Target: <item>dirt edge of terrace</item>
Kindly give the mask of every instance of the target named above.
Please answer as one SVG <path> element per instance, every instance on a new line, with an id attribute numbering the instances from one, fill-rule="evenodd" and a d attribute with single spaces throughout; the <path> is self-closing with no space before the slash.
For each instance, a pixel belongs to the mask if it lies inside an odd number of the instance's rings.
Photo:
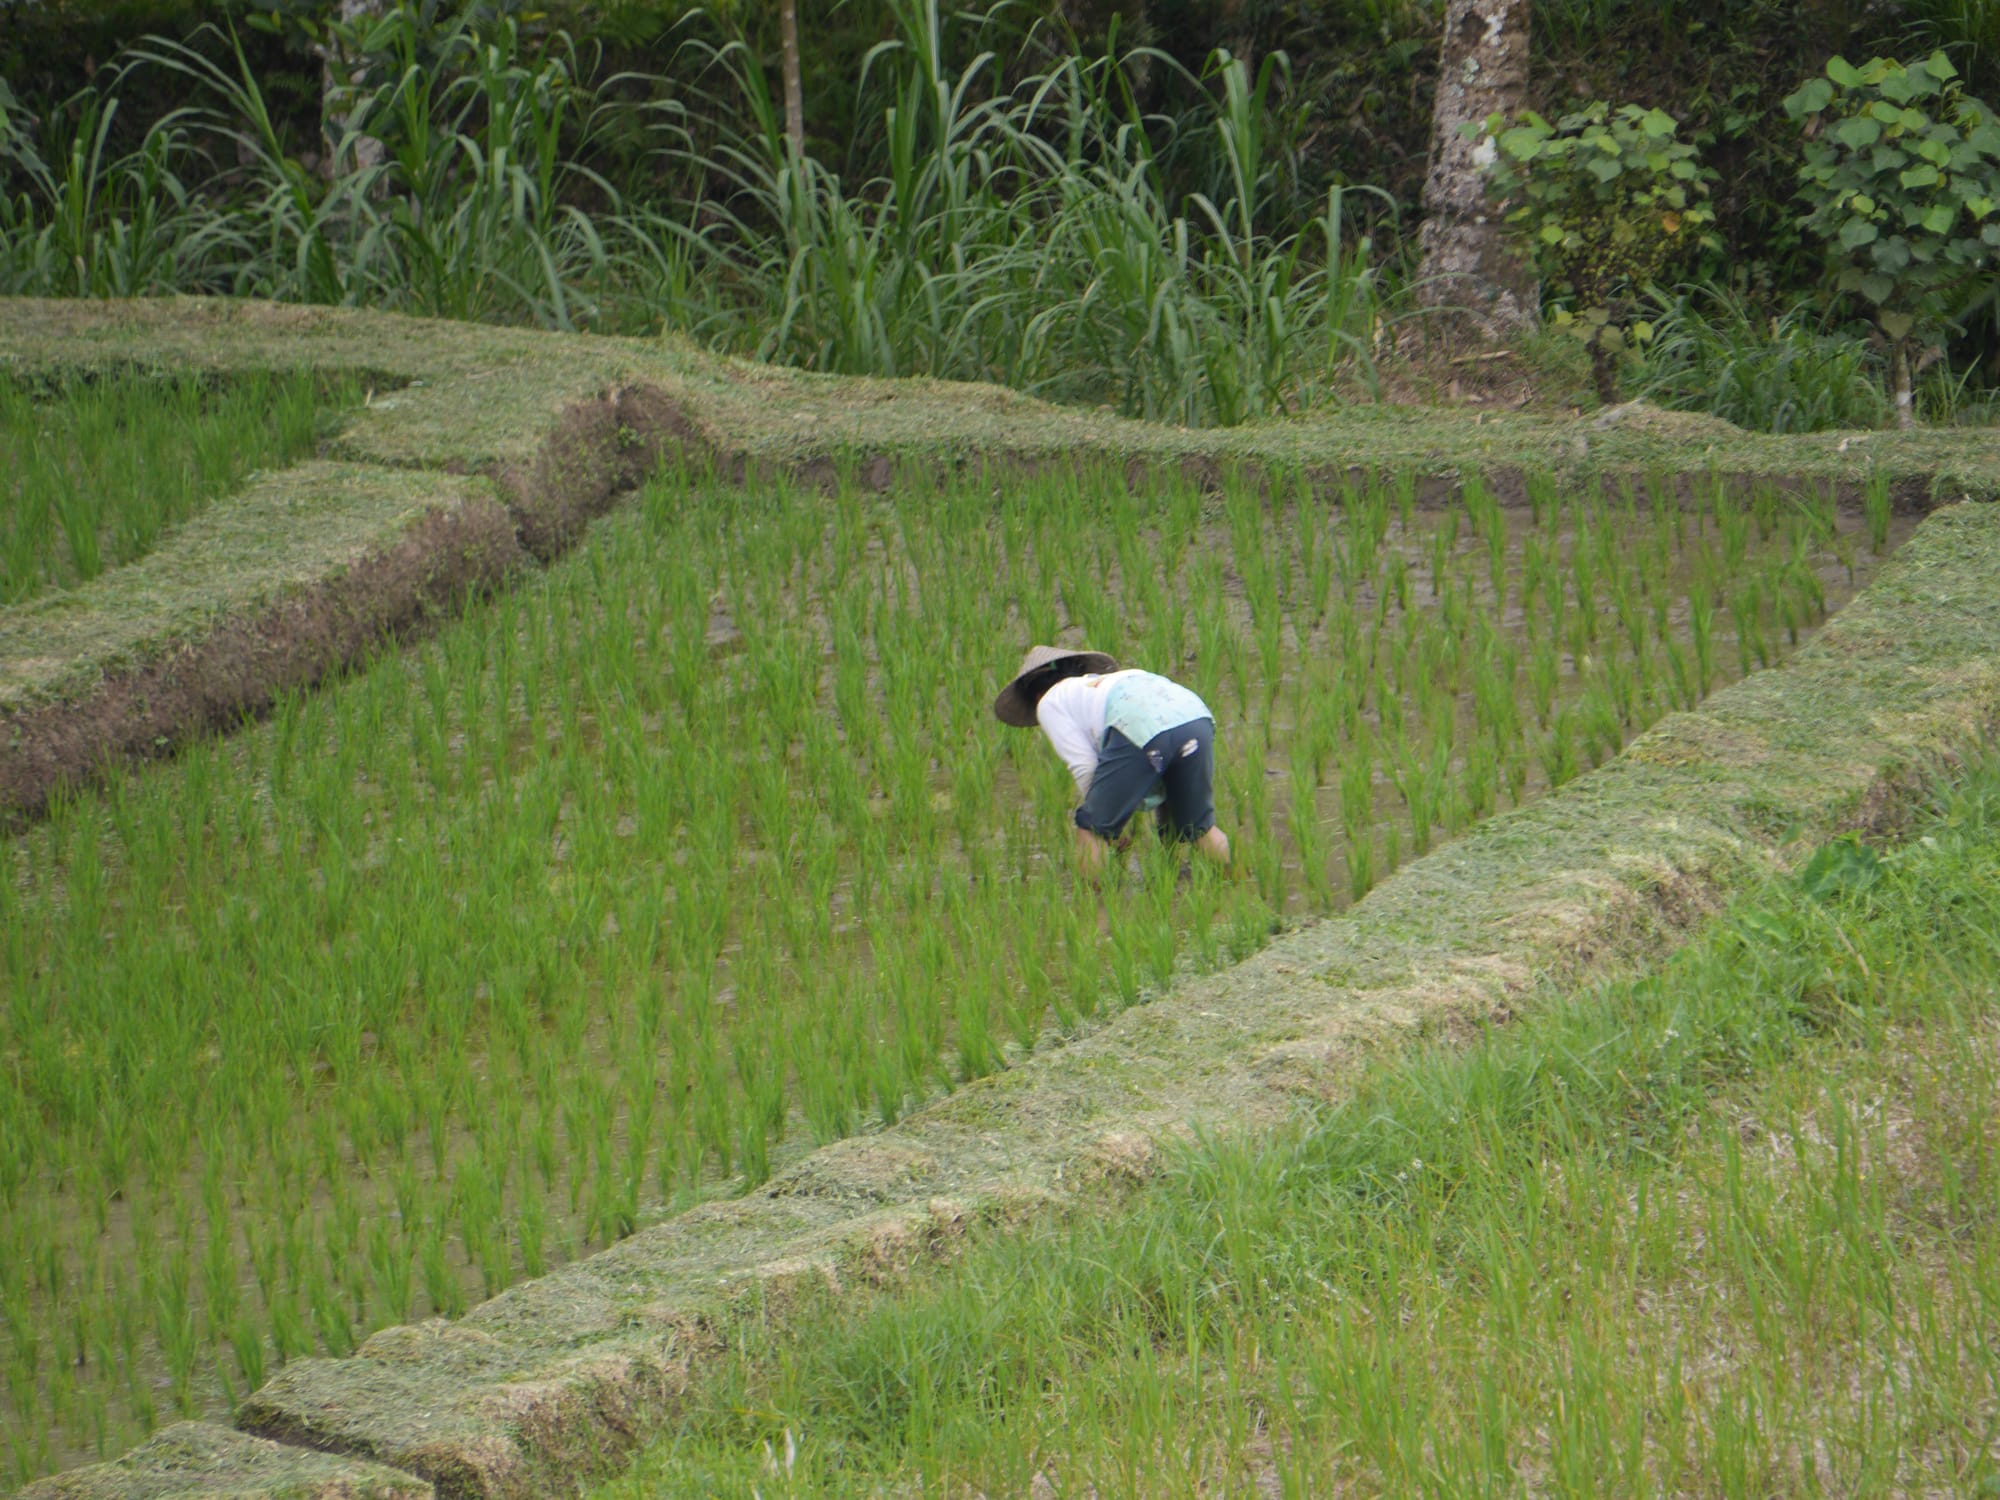
<path id="1" fill-rule="evenodd" d="M 825 1147 L 743 1198 L 706 1205 L 493 1299 L 459 1319 L 381 1330 L 348 1359 L 296 1361 L 238 1407 L 237 1427 L 290 1446 L 296 1477 L 270 1449 L 210 1439 L 208 1467 L 163 1467 L 138 1455 L 30 1486 L 32 1498 L 384 1493 L 370 1470 L 303 1472 L 330 1454 L 415 1475 L 444 1496 L 522 1497 L 571 1492 L 617 1469 L 672 1420 L 679 1399 L 741 1315 L 780 1319 L 802 1298 L 852 1285 L 890 1283 L 949 1251 L 970 1225 L 1091 1207 L 1156 1170 L 1165 1143 L 1192 1132 L 1250 1135 L 1288 1120 L 1302 1098 L 1341 1095 L 1372 1056 L 1419 1036 L 1460 1036 L 1530 1005 L 1549 983 L 1574 983 L 1662 953 L 1749 883 L 1846 828 L 1892 831 L 1937 769 L 1974 751 L 2000 723 L 2000 506 L 1961 503 L 1931 515 L 1867 591 L 1783 667 L 1756 674 L 1657 725 L 1606 766 L 1407 865 L 1349 912 L 1289 933 L 1240 966 L 1186 981 L 1066 1045 L 1049 1045 L 882 1131 Z"/>

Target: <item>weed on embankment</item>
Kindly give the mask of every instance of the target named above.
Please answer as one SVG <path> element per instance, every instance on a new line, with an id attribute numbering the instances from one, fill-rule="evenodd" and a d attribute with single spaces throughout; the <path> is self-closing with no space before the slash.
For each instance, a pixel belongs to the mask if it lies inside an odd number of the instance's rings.
<path id="1" fill-rule="evenodd" d="M 1135 495 L 1115 470 L 962 481 L 892 498 L 731 487 L 665 476 L 555 568 L 322 694 L 285 700 L 266 724 L 67 802 L 0 856 L 0 1362 L 12 1471 L 24 1478 L 123 1442 L 171 1412 L 222 1411 L 296 1355 L 347 1352 L 372 1329 L 463 1307 L 706 1195 L 761 1181 L 787 1155 L 871 1126 L 1262 943 L 1289 918 L 1343 904 L 1412 852 L 1578 773 L 1668 710 L 1789 652 L 1900 536 L 1884 504 L 1857 518 L 1781 490 L 1702 489 L 1688 507 L 1530 482 L 1517 509 L 1470 479 L 1460 504 L 1424 509 L 1413 473 L 1350 488 L 1154 480 Z M 1188 880 L 1154 843 L 1102 887 L 1077 883 L 1066 860 L 1072 783 L 1039 738 L 994 724 L 988 704 L 1027 641 L 1085 641 L 1195 686 L 1219 717 L 1221 808 L 1244 878 Z"/>
<path id="2" fill-rule="evenodd" d="M 1286 1139 L 1198 1149 L 1124 1210 L 974 1243 L 956 1264 L 895 1293 L 791 1317 L 782 1336 L 753 1334 L 701 1384 L 683 1426 L 602 1497 L 677 1493 L 1135 1495 L 1988 1494 L 2000 1480 L 1991 1431 L 2000 1385 L 1991 1337 L 2000 1284 L 2000 1028 L 2000 762 L 1986 761 L 1941 799 L 1907 846 L 1882 854 L 1845 840 L 1741 902 L 1657 972 L 1556 999 L 1474 1046 L 1387 1059 L 1372 1082 Z"/>

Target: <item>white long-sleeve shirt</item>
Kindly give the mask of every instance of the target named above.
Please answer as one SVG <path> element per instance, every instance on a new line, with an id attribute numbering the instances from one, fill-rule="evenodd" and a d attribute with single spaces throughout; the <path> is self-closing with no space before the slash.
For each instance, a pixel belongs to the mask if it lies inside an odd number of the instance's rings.
<path id="1" fill-rule="evenodd" d="M 1073 676 L 1058 681 L 1042 695 L 1036 710 L 1039 725 L 1070 770 L 1081 795 L 1087 795 L 1101 754 L 1110 689 L 1119 679 L 1135 675 L 1136 668 L 1119 672 Z"/>

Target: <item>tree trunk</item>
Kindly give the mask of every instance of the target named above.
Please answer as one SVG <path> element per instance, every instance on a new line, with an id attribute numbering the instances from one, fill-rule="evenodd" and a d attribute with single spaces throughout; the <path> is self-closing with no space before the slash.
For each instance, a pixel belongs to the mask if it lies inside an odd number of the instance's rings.
<path id="1" fill-rule="evenodd" d="M 1896 338 L 1892 350 L 1892 385 L 1895 415 L 1899 430 L 1908 431 L 1915 427 L 1914 414 L 1913 377 L 1908 338 Z"/>
<path id="2" fill-rule="evenodd" d="M 1500 217 L 1494 212 L 1476 143 L 1463 137 L 1461 126 L 1481 123 L 1495 111 L 1511 118 L 1525 107 L 1529 54 L 1529 0 L 1447 0 L 1441 63 L 1434 108 L 1429 168 L 1423 195 L 1422 255 L 1417 293 L 1421 306 L 1457 311 L 1456 321 L 1489 340 L 1532 328 L 1538 315 L 1538 292 L 1532 269 L 1508 245 Z"/>
<path id="3" fill-rule="evenodd" d="M 796 0 L 780 0 L 780 33 L 787 136 L 795 159 L 803 156 L 805 145 L 801 73 L 801 59 Z"/>
<path id="4" fill-rule="evenodd" d="M 341 173 L 338 148 L 355 108 L 353 93 L 363 80 L 362 72 L 345 68 L 348 60 L 341 52 L 341 43 L 337 40 L 322 48 L 322 127 L 325 152 L 320 171 L 329 181 Z M 336 0 L 334 20 L 342 26 L 381 16 L 383 0 Z M 354 139 L 354 169 L 379 166 L 387 154 L 381 140 L 364 134 Z"/>

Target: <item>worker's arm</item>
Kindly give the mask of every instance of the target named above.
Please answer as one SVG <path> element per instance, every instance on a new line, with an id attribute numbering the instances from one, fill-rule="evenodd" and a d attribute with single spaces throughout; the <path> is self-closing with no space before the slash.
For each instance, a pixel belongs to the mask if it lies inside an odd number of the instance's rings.
<path id="1" fill-rule="evenodd" d="M 1112 846 L 1100 836 L 1088 830 L 1075 828 L 1077 858 L 1080 869 L 1087 874 L 1096 874 L 1102 872 L 1108 864 Z"/>
<path id="2" fill-rule="evenodd" d="M 1101 698 L 1083 680 L 1071 679 L 1053 686 L 1037 705 L 1037 718 L 1041 729 L 1072 774 L 1080 796 L 1088 793 L 1098 761 L 1103 728 L 1101 717 Z"/>

